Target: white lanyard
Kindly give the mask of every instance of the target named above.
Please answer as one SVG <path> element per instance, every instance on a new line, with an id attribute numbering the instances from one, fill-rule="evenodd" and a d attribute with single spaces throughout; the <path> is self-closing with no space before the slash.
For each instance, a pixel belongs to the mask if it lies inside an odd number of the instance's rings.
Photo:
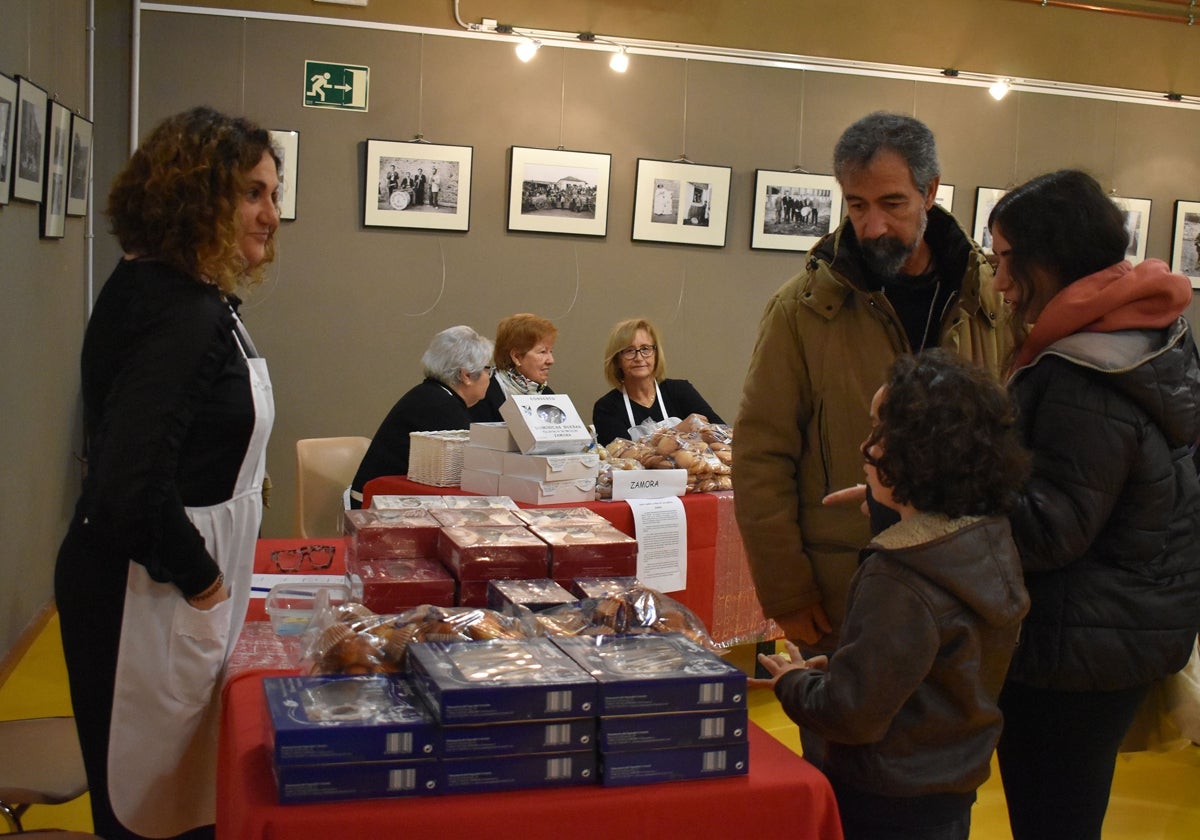
<path id="1" fill-rule="evenodd" d="M 669 417 L 666 405 L 657 381 L 655 381 L 655 388 L 657 404 L 662 412 L 662 419 L 665 420 Z M 622 387 L 622 393 L 631 429 L 637 425 L 633 415 L 631 404 L 626 390 Z"/>

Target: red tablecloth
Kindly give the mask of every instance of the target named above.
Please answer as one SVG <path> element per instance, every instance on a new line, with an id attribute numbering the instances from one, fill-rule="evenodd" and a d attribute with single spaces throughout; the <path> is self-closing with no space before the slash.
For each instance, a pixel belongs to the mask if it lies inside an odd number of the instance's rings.
<path id="1" fill-rule="evenodd" d="M 757 602 L 733 514 L 733 492 L 686 494 L 682 499 L 687 520 L 687 588 L 669 594 L 695 612 L 718 643 L 729 644 L 780 638 L 781 634 L 774 622 L 765 619 Z M 364 487 L 364 505 L 369 507 L 375 495 L 469 495 L 457 487 L 436 487 L 411 481 L 405 476 L 385 476 L 368 481 Z M 627 535 L 636 536 L 632 510 L 626 502 L 599 501 L 579 504 L 535 506 L 520 505 L 524 507 L 585 506 L 602 516 Z"/>
<path id="2" fill-rule="evenodd" d="M 748 776 L 613 788 L 597 786 L 283 806 L 278 803 L 270 766 L 266 711 L 261 671 L 238 674 L 225 686 L 218 770 L 217 838 L 224 840 L 399 837 L 464 837 L 519 836 L 524 840 L 557 840 L 575 833 L 636 838 L 691 838 L 721 840 L 738 837 L 839 840 L 842 836 L 835 799 L 827 780 L 807 762 L 752 723 L 750 727 L 750 768 Z"/>

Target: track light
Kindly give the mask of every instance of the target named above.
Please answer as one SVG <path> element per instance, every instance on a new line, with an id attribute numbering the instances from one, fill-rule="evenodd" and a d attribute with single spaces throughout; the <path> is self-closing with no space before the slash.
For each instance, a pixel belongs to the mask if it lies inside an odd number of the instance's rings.
<path id="1" fill-rule="evenodd" d="M 523 62 L 529 62 L 536 54 L 540 48 L 542 42 L 532 39 L 523 39 L 516 47 L 516 53 L 518 58 Z"/>
<path id="2" fill-rule="evenodd" d="M 618 52 L 614 53 L 610 59 L 609 65 L 612 70 L 616 72 L 623 73 L 628 69 L 629 63 L 629 58 L 625 48 L 621 47 Z"/>
<path id="3" fill-rule="evenodd" d="M 997 101 L 1001 100 L 1007 95 L 1011 88 L 1010 80 L 1006 79 L 1000 79 L 991 85 L 988 89 L 991 96 Z"/>

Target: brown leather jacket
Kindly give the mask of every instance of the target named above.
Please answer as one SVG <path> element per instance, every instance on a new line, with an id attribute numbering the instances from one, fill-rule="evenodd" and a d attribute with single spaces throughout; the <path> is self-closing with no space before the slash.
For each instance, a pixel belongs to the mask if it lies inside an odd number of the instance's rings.
<path id="1" fill-rule="evenodd" d="M 745 382 L 735 433 L 736 513 L 758 596 L 768 618 L 822 603 L 836 630 L 844 614 L 846 593 L 861 548 L 870 540 L 868 521 L 855 506 L 823 507 L 820 499 L 831 491 L 863 482 L 861 445 L 870 428 L 869 403 L 895 357 L 911 350 L 898 317 L 882 292 L 870 291 L 851 224 L 845 220 L 837 230 L 823 238 L 808 255 L 805 269 L 782 286 L 767 305 Z M 945 279 L 961 279 L 959 291 L 940 316 L 939 345 L 953 349 L 999 376 L 1011 348 L 1009 332 L 1000 317 L 1000 297 L 993 288 L 993 272 L 984 254 L 952 217 L 936 205 L 930 210 L 926 238 Z M 826 638 L 818 647 L 831 650 L 835 638 Z"/>

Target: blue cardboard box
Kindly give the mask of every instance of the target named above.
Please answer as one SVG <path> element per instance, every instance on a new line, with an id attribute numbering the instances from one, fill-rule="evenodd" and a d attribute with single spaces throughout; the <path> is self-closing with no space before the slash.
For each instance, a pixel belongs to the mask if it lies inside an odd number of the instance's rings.
<path id="1" fill-rule="evenodd" d="M 607 716 L 598 719 L 598 749 L 602 752 L 660 749 L 743 743 L 748 739 L 748 711 L 744 708 L 698 712 L 684 712 L 664 714 Z"/>
<path id="2" fill-rule="evenodd" d="M 281 766 L 407 760 L 435 758 L 440 752 L 440 732 L 433 717 L 405 675 L 347 675 L 343 676 L 309 676 L 265 677 L 263 683 L 271 724 L 274 762 Z"/>
<path id="3" fill-rule="evenodd" d="M 597 757 L 594 750 L 561 753 L 444 759 L 438 762 L 440 773 L 438 788 L 440 793 L 460 793 L 571 786 L 596 783 L 598 779 Z"/>
<path id="4" fill-rule="evenodd" d="M 749 771 L 749 743 L 740 743 L 717 746 L 607 753 L 600 756 L 601 783 L 606 786 L 629 785 L 744 775 Z"/>
<path id="5" fill-rule="evenodd" d="M 744 708 L 746 703 L 746 676 L 742 671 L 683 635 L 674 633 L 613 636 L 585 636 L 553 637 L 551 641 L 578 662 L 598 683 L 597 714 L 601 716 Z"/>
<path id="6" fill-rule="evenodd" d="M 525 754 L 587 750 L 594 749 L 596 741 L 596 717 L 574 719 L 451 726 L 442 727 L 442 755 L 447 758 Z"/>
<path id="7" fill-rule="evenodd" d="M 587 717 L 595 714 L 597 684 L 573 659 L 544 637 L 470 642 L 425 642 L 409 645 L 406 665 L 414 678 L 414 685 L 438 720 L 444 725 Z"/>
<path id="8" fill-rule="evenodd" d="M 439 767 L 435 759 L 417 761 L 298 765 L 274 765 L 274 770 L 280 802 L 284 804 L 322 802 L 357 799 L 411 796 L 436 793 L 439 785 Z"/>

